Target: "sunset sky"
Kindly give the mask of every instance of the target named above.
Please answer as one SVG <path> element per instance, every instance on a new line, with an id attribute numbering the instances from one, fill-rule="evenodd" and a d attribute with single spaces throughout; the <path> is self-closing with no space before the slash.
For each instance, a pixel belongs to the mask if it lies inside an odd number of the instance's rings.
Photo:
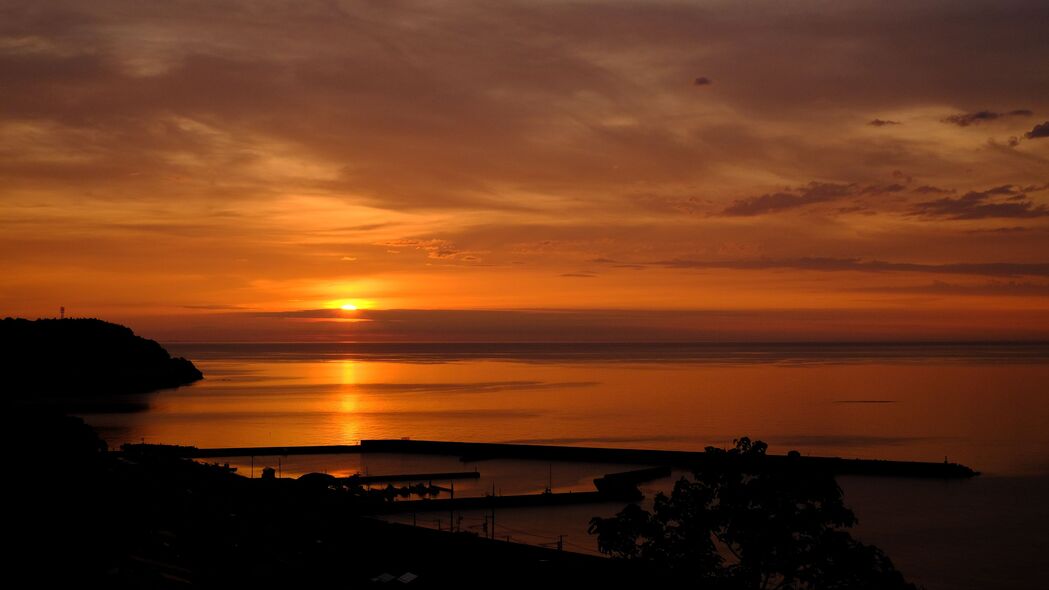
<path id="1" fill-rule="evenodd" d="M 1049 339 L 1049 3 L 1044 0 L 813 2 L 570 2 L 110 1 L 0 1 L 0 316 L 92 316 L 126 323 L 146 336 L 170 340 L 582 340 Z"/>

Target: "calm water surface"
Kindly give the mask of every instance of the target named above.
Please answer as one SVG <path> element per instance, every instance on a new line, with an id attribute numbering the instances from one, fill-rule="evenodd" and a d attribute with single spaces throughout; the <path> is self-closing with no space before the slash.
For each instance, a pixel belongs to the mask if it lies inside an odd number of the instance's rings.
<path id="1" fill-rule="evenodd" d="M 795 449 L 808 454 L 942 461 L 945 456 L 988 474 L 1049 474 L 1049 348 L 1042 346 L 762 346 L 478 345 L 172 345 L 168 348 L 195 361 L 208 378 L 192 386 L 151 394 L 148 412 L 94 416 L 91 420 L 111 442 L 140 441 L 215 446 L 342 444 L 372 437 L 681 449 L 701 449 L 708 444 L 725 445 L 742 434 L 767 441 L 773 453 Z"/>
<path id="2" fill-rule="evenodd" d="M 813 455 L 961 462 L 984 473 L 967 482 L 841 477 L 847 501 L 861 519 L 855 535 L 884 549 L 909 579 L 931 589 L 1041 587 L 1049 576 L 1049 424 L 1049 345 L 892 346 L 826 345 L 817 346 L 453 345 L 170 345 L 168 350 L 196 361 L 208 378 L 192 386 L 151 394 L 147 411 L 130 414 L 96 414 L 85 417 L 112 443 L 141 441 L 210 447 L 345 444 L 371 438 L 402 438 L 697 450 L 711 444 L 725 446 L 742 434 L 767 441 L 775 454 L 794 449 Z M 393 473 L 479 469 L 483 479 L 458 483 L 458 494 L 477 495 L 497 485 L 499 493 L 536 493 L 549 485 L 557 491 L 592 489 L 592 477 L 619 467 L 496 461 L 464 466 L 454 457 L 355 455 L 283 458 L 284 476 L 311 471 Z M 612 504 L 501 512 L 498 533 L 526 543 L 551 543 L 563 534 L 568 549 L 594 552 L 595 540 L 585 533 L 589 517 L 613 515 L 622 506 Z M 271 458 L 230 458 L 245 473 L 277 461 Z M 449 514 L 416 515 L 418 526 L 447 526 Z M 463 528 L 483 526 L 484 513 L 461 513 Z M 671 479 L 645 484 L 646 499 L 673 484 Z"/>

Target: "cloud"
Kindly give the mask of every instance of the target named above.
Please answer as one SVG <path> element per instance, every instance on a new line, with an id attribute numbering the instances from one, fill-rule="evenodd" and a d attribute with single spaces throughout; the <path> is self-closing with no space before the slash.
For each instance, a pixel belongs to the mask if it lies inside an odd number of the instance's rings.
<path id="1" fill-rule="evenodd" d="M 154 337 L 199 342 L 213 340 L 241 342 L 232 333 L 214 328 L 222 323 L 251 327 L 259 341 L 313 341 L 302 349 L 333 341 L 335 349 L 319 349 L 340 357 L 427 363 L 483 358 L 541 363 L 569 358 L 574 362 L 659 362 L 676 359 L 695 359 L 699 361 L 758 363 L 827 363 L 826 348 L 765 349 L 744 344 L 741 349 L 724 349 L 725 342 L 824 341 L 828 342 L 941 338 L 1045 338 L 1041 326 L 1042 309 L 1007 308 L 996 311 L 941 307 L 932 315 L 927 310 L 895 307 L 850 309 L 739 309 L 657 310 L 635 309 L 539 309 L 527 310 L 411 309 L 361 310 L 364 323 L 310 320 L 311 310 L 294 310 L 280 314 L 231 313 L 210 315 L 211 327 L 203 331 L 202 322 L 184 323 L 168 332 L 144 331 Z M 869 347 L 846 351 L 834 347 L 837 363 L 869 357 Z M 668 342 L 717 343 L 715 356 L 710 345 L 666 346 Z M 1049 263 L 1041 269 L 1042 276 L 1049 276 Z M 912 354 L 913 350 L 901 349 L 897 354 Z M 582 347 L 580 342 L 603 343 Z M 640 346 L 622 342 L 659 344 Z"/>
<path id="2" fill-rule="evenodd" d="M 694 80 L 693 84 L 697 86 L 703 86 L 712 84 L 714 82 L 710 78 L 706 77 L 698 77 Z"/>
<path id="3" fill-rule="evenodd" d="M 277 1 L 247 19 L 235 2 L 203 6 L 169 3 L 163 8 L 100 0 L 88 6 L 57 4 L 5 13 L 4 31 L 21 49 L 3 54 L 0 105 L 7 119 L 59 124 L 49 131 L 69 147 L 84 144 L 59 134 L 79 128 L 96 163 L 23 162 L 16 172 L 41 182 L 44 169 L 100 184 L 113 183 L 124 171 L 173 172 L 191 178 L 225 152 L 220 141 L 235 141 L 239 157 L 214 167 L 245 182 L 266 184 L 265 168 L 246 165 L 251 157 L 265 156 L 274 141 L 313 164 L 298 180 L 315 188 L 391 207 L 498 207 L 511 201 L 486 197 L 505 184 L 566 188 L 672 175 L 701 178 L 696 162 L 711 161 L 737 171 L 736 161 L 762 152 L 769 119 L 804 112 L 775 142 L 795 156 L 757 165 L 789 167 L 819 161 L 806 155 L 807 136 L 835 137 L 842 130 L 814 113 L 813 100 L 847 112 L 870 113 L 869 106 L 885 109 L 952 99 L 991 104 L 1046 94 L 1044 78 L 1018 76 L 1045 61 L 1045 43 L 1036 24 L 1045 21 L 1045 3 L 1005 0 L 1009 8 L 941 6 L 893 13 L 855 5 L 784 20 L 785 8 L 769 4 L 760 14 L 727 5 L 714 10 L 679 3 L 651 11 L 635 1 L 604 8 L 601 26 L 573 3 L 504 3 L 498 10 L 480 11 L 468 3 L 451 2 L 443 9 L 416 5 L 417 19 L 396 7 L 310 2 L 308 9 Z M 718 111 L 739 114 L 712 125 L 709 114 L 683 111 L 672 92 L 689 92 L 680 81 L 714 81 L 707 75 L 732 69 L 732 84 L 719 84 Z M 601 122 L 627 111 L 647 141 L 646 150 L 630 149 L 626 129 L 610 131 Z M 984 33 L 979 49 L 957 46 L 958 33 L 976 27 Z M 693 49 L 697 29 L 717 50 L 699 60 Z M 720 139 L 717 125 L 743 128 L 727 141 Z M 971 84 L 972 68 L 985 73 L 985 84 Z M 188 121 L 206 125 L 211 133 L 181 127 Z M 458 37 L 474 39 L 469 48 L 449 42 Z M 607 174 L 614 162 L 623 176 Z M 847 42 L 850 52 L 832 51 Z M 626 35 L 630 47 L 615 46 Z M 186 162 L 185 153 L 204 155 Z"/>
<path id="4" fill-rule="evenodd" d="M 329 309 L 315 309 L 293 310 L 265 312 L 252 312 L 250 315 L 254 317 L 263 318 L 300 319 L 358 319 L 360 312 L 356 312 L 352 315 L 340 309 Z"/>
<path id="5" fill-rule="evenodd" d="M 1049 137 L 1049 120 L 1040 124 L 1038 124 L 1030 131 L 1024 134 L 1024 138 L 1031 139 L 1044 138 Z"/>
<path id="6" fill-rule="evenodd" d="M 913 189 L 913 193 L 924 194 L 938 194 L 951 193 L 956 192 L 952 189 L 946 189 L 929 185 L 924 185 Z"/>
<path id="7" fill-rule="evenodd" d="M 892 120 L 885 120 L 877 118 L 870 121 L 867 125 L 878 127 L 897 125 L 901 124 L 900 122 Z"/>
<path id="8" fill-rule="evenodd" d="M 936 218 L 956 220 L 968 220 L 998 218 L 1032 218 L 1049 216 L 1049 209 L 1044 205 L 1036 205 L 1015 185 L 1003 185 L 983 191 L 971 191 L 960 197 L 954 198 L 947 197 L 916 203 L 911 209 L 911 214 L 929 218 Z"/>
<path id="9" fill-rule="evenodd" d="M 812 204 L 826 202 L 840 199 L 855 193 L 855 184 L 839 184 L 818 182 L 814 181 L 803 187 L 796 189 L 760 195 L 739 200 L 723 210 L 721 214 L 731 216 L 752 216 L 775 212 L 802 207 Z"/>
<path id="10" fill-rule="evenodd" d="M 197 310 L 220 311 L 229 310 L 227 311 L 242 310 L 248 310 L 252 308 L 238 305 L 226 304 L 188 304 L 182 306 L 183 308 Z"/>
<path id="11" fill-rule="evenodd" d="M 897 193 L 906 190 L 906 186 L 898 183 L 891 183 L 893 184 L 873 185 L 869 185 L 862 188 L 856 193 L 860 195 L 871 195 Z"/>
<path id="12" fill-rule="evenodd" d="M 986 110 L 975 112 L 951 115 L 943 118 L 942 122 L 963 127 L 991 121 L 1007 117 L 1023 116 L 1024 117 L 1033 115 L 1032 110 L 1022 109 L 1018 109 L 1006 112 L 995 112 Z"/>
<path id="13" fill-rule="evenodd" d="M 398 239 L 381 242 L 378 245 L 396 248 L 402 247 L 425 251 L 429 259 L 446 260 L 458 260 L 466 262 L 479 262 L 480 258 L 476 254 L 460 250 L 451 241 L 440 239 Z"/>
<path id="14" fill-rule="evenodd" d="M 884 293 L 894 293 L 946 295 L 981 296 L 1033 296 L 1040 297 L 1049 296 L 1049 283 L 1024 281 L 1009 281 L 995 280 L 977 284 L 961 284 L 942 281 L 934 281 L 930 284 L 901 286 L 880 286 L 858 289 L 862 291 Z"/>
<path id="15" fill-rule="evenodd" d="M 381 222 L 377 223 L 361 224 L 334 228 L 330 231 L 337 232 L 363 232 L 390 227 L 396 224 L 389 222 Z"/>
<path id="16" fill-rule="evenodd" d="M 0 247 L 4 278 L 0 306 L 33 315 L 79 296 L 117 315 L 134 303 L 177 315 L 183 303 L 241 304 L 268 311 L 284 304 L 315 308 L 348 294 L 385 306 L 611 305 L 664 306 L 680 294 L 707 292 L 723 301 L 776 305 L 831 287 L 822 275 L 805 284 L 789 272 L 747 273 L 745 286 L 736 273 L 678 273 L 636 262 L 684 258 L 828 255 L 887 260 L 1031 261 L 1047 219 L 1021 220 L 1031 231 L 971 236 L 965 230 L 1017 223 L 940 223 L 940 217 L 901 217 L 913 204 L 1008 182 L 1021 186 L 1045 180 L 1044 140 L 999 151 L 952 132 L 932 142 L 925 127 L 974 104 L 1049 112 L 1049 77 L 1032 75 L 1049 60 L 1049 4 L 1042 0 L 916 1 L 897 11 L 872 3 L 835 3 L 810 11 L 766 0 L 759 11 L 740 4 L 626 1 L 603 4 L 601 20 L 584 3 L 511 0 L 486 7 L 458 0 L 440 3 L 302 0 L 147 3 L 121 0 L 83 2 L 13 2 L 0 19 Z M 544 251 L 516 253 L 513 243 L 557 239 Z M 684 198 L 660 209 L 641 203 L 638 194 Z M 1017 117 L 1003 133 L 1020 136 L 1039 121 Z M 893 189 L 924 184 L 958 187 L 956 194 Z M 590 269 L 601 272 L 601 280 L 559 280 Z M 848 306 L 846 293 L 813 300 Z M 619 267 L 586 263 L 596 256 L 622 261 Z M 866 127 L 874 115 L 903 125 Z M 702 286 L 708 274 L 732 279 Z M 202 218 L 226 210 L 240 218 Z M 235 325 L 230 338 L 254 327 Z M 809 206 L 821 217 L 801 219 Z"/>
<path id="17" fill-rule="evenodd" d="M 1049 263 L 1018 263 L 1008 262 L 931 264 L 869 260 L 853 258 L 803 257 L 790 259 L 767 259 L 712 261 L 681 259 L 674 259 L 652 263 L 656 265 L 673 268 L 721 268 L 742 270 L 791 269 L 827 272 L 869 272 L 874 273 L 897 272 L 996 276 L 1049 276 Z"/>
<path id="18" fill-rule="evenodd" d="M 1009 234 L 1029 231 L 1029 228 L 1021 226 L 1009 226 L 1007 227 L 1002 227 L 982 228 L 967 230 L 967 233 L 973 233 L 980 234 L 978 233 L 997 234 Z"/>
<path id="19" fill-rule="evenodd" d="M 861 185 L 856 183 L 842 184 L 813 181 L 803 187 L 741 199 L 721 211 L 722 215 L 731 216 L 753 216 L 799 208 L 814 204 L 835 201 L 854 196 L 865 196 L 900 192 L 906 189 L 904 185 L 896 183 L 884 185 L 879 184 Z"/>

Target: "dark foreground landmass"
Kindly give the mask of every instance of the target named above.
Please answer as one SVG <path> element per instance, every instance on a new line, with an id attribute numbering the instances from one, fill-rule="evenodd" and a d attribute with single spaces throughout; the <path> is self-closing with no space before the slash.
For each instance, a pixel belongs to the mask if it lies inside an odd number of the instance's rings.
<path id="1" fill-rule="evenodd" d="M 679 481 L 671 498 L 656 499 L 654 516 L 629 503 L 616 517 L 591 521 L 603 550 L 620 559 L 609 559 L 481 537 L 475 533 L 439 531 L 383 522 L 369 517 L 397 502 L 381 489 L 366 490 L 352 479 L 312 473 L 297 479 L 246 478 L 223 466 L 196 462 L 163 445 L 126 445 L 115 453 L 81 419 L 58 414 L 54 409 L 22 407 L 7 412 L 10 433 L 21 443 L 9 464 L 9 577 L 35 587 L 173 588 L 192 587 L 372 587 L 410 578 L 412 587 L 449 588 L 586 587 L 646 588 L 688 586 L 734 590 L 769 587 L 761 582 L 780 571 L 776 561 L 755 563 L 742 552 L 740 564 L 711 562 L 710 532 L 699 526 L 700 536 L 685 534 L 690 527 L 727 516 L 727 523 L 709 529 L 748 551 L 779 547 L 774 555 L 803 560 L 787 569 L 818 581 L 798 588 L 912 588 L 877 548 L 862 545 L 835 527 L 851 523 L 852 513 L 840 505 L 841 493 L 831 477 L 802 470 L 755 474 L 721 469 L 698 474 L 694 482 Z M 706 488 L 720 494 L 720 506 L 693 494 Z M 607 499 L 620 497 L 612 488 Z"/>
<path id="2" fill-rule="evenodd" d="M 14 547 L 8 578 L 29 581 L 33 587 L 47 587 L 59 583 L 75 583 L 77 587 L 133 588 L 218 587 L 370 587 L 384 574 L 418 576 L 412 587 L 595 587 L 625 582 L 632 585 L 658 581 L 661 575 L 636 564 L 483 538 L 469 533 L 450 533 L 386 523 L 365 517 L 370 500 L 308 480 L 264 480 L 243 478 L 218 465 L 207 465 L 161 453 L 112 453 L 83 421 L 48 410 L 20 408 L 8 431 L 24 442 L 9 471 Z"/>
<path id="3" fill-rule="evenodd" d="M 141 393 L 188 384 L 203 378 L 203 374 L 189 360 L 173 357 L 157 342 L 136 335 L 127 327 L 95 319 L 43 319 L 33 320 L 6 318 L 0 321 L 0 371 L 8 398 L 38 400 L 44 398 L 72 400 L 112 399 L 116 396 Z"/>

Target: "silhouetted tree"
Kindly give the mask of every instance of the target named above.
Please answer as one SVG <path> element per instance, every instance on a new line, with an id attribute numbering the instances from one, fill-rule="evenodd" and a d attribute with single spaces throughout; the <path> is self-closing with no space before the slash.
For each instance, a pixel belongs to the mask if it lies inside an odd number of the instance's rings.
<path id="1" fill-rule="evenodd" d="M 592 518 L 589 532 L 598 536 L 599 550 L 614 557 L 645 561 L 681 580 L 700 582 L 706 588 L 787 589 L 818 588 L 887 589 L 912 588 L 880 549 L 857 542 L 844 529 L 857 523 L 854 513 L 843 504 L 841 489 L 831 475 L 802 469 L 794 461 L 774 470 L 762 462 L 768 445 L 744 437 L 735 441 L 735 447 L 729 450 L 707 447 L 711 460 L 689 480 L 681 478 L 670 495 L 657 494 L 652 513 L 632 503 L 612 518 Z"/>

